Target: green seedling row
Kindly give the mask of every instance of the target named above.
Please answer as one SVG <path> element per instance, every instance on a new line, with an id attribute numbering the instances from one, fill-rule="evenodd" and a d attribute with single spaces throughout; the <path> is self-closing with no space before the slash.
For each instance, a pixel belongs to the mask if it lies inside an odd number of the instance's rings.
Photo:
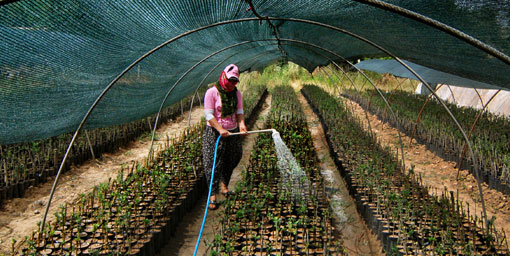
<path id="1" fill-rule="evenodd" d="M 367 223 L 378 236 L 387 254 L 392 255 L 509 255 L 505 234 L 498 231 L 491 220 L 486 227 L 482 220 L 472 216 L 468 206 L 458 200 L 453 192 L 445 191 L 437 196 L 430 195 L 428 190 L 422 185 L 421 180 L 412 170 L 403 170 L 389 148 L 381 148 L 374 137 L 363 130 L 359 120 L 353 117 L 341 100 L 332 96 L 318 87 L 308 85 L 301 90 L 320 118 L 326 130 L 328 142 L 337 164 L 342 170 L 342 174 L 348 184 L 350 193 L 356 200 L 357 207 Z"/>
<path id="2" fill-rule="evenodd" d="M 307 127 L 303 112 L 293 90 L 289 87 L 276 87 L 272 94 L 272 107 L 266 124 L 266 128 L 273 128 L 280 132 L 282 138 L 306 173 L 310 183 L 309 188 L 299 197 L 292 196 L 292 188 L 282 180 L 277 165 L 277 158 L 273 141 L 270 134 L 263 134 L 259 135 L 251 155 L 249 166 L 243 174 L 242 180 L 237 184 L 234 196 L 226 199 L 224 212 L 220 221 L 221 227 L 213 242 L 211 255 L 344 255 L 344 250 L 332 223 L 332 218 L 321 177 L 317 156 L 314 150 L 312 139 Z"/>
<path id="3" fill-rule="evenodd" d="M 8 145 L 0 145 L 0 203 L 5 200 L 13 198 L 23 197 L 27 188 L 36 185 L 54 177 L 55 176 L 73 134 L 64 134 L 51 138 L 32 142 Z M 128 144 L 138 137 L 150 135 L 151 128 L 154 124 L 155 117 L 153 116 L 126 124 L 105 128 L 96 129 L 88 131 L 90 141 L 90 145 L 83 131 L 73 145 L 65 165 L 63 171 L 69 170 L 72 165 L 78 165 L 93 157 L 90 146 L 92 146 L 94 157 L 99 158 L 103 153 L 112 152 Z M 161 118 L 161 122 L 165 122 L 180 115 L 191 103 L 192 95 L 179 102 L 165 109 L 162 113 Z M 193 105 L 198 106 L 199 102 L 195 100 Z"/>
<path id="4" fill-rule="evenodd" d="M 204 122 L 188 130 L 157 158 L 156 162 L 148 167 L 138 165 L 126 170 L 121 170 L 117 178 L 94 188 L 92 192 L 86 195 L 82 195 L 80 200 L 74 204 L 61 206 L 59 211 L 55 213 L 55 221 L 49 223 L 42 232 L 34 233 L 27 241 L 27 247 L 23 253 L 28 255 L 151 255 L 172 232 L 178 221 L 197 198 L 205 185 L 203 179 L 201 160 L 201 138 Z"/>
<path id="5" fill-rule="evenodd" d="M 510 194 L 510 122 L 507 118 L 486 112 L 477 120 L 480 110 L 448 104 L 447 105 L 468 135 L 471 133 L 470 139 L 476 159 L 474 164 L 470 153 L 466 146 L 465 141 L 460 131 L 441 105 L 435 100 L 428 101 L 418 122 L 416 122 L 423 105 L 427 100 L 427 96 L 412 94 L 400 91 L 395 91 L 384 95 L 389 99 L 391 106 L 398 116 L 398 121 L 401 131 L 414 138 L 448 161 L 455 161 L 460 168 L 467 168 L 474 176 L 475 166 L 480 170 L 480 178 L 492 188 L 496 189 L 506 194 Z M 364 108 L 376 115 L 382 120 L 389 123 L 395 127 L 399 127 L 387 109 L 381 97 L 374 95 L 374 90 L 369 90 L 361 95 L 354 91 L 345 91 L 344 95 L 360 104 Z M 471 129 L 476 119 L 476 125 Z"/>

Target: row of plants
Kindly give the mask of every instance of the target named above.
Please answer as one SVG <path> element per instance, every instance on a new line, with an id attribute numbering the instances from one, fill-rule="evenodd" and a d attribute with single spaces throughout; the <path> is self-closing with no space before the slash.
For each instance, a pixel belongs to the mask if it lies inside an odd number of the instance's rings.
<path id="1" fill-rule="evenodd" d="M 243 101 L 243 106 L 246 119 L 246 126 L 252 124 L 255 120 L 255 118 L 249 118 L 254 116 L 254 112 L 260 109 L 261 105 L 264 101 L 267 95 L 267 89 L 266 85 L 257 81 L 250 81 L 243 84 L 242 88 L 239 89 L 242 91 Z"/>
<path id="2" fill-rule="evenodd" d="M 344 255 L 344 250 L 332 223 L 332 217 L 324 190 L 323 182 L 320 172 L 318 159 L 314 149 L 311 135 L 307 128 L 303 112 L 292 88 L 279 86 L 272 93 L 272 102 L 271 111 L 266 122 L 266 127 L 276 129 L 285 143 L 292 152 L 302 169 L 306 172 L 306 176 L 295 186 L 282 177 L 282 170 L 278 169 L 278 159 L 273 140 L 269 134 L 262 134 L 258 136 L 246 171 L 242 173 L 242 180 L 237 183 L 234 195 L 226 199 L 224 210 L 221 217 L 221 226 L 214 238 L 211 255 Z"/>
<path id="3" fill-rule="evenodd" d="M 162 152 L 150 166 L 137 165 L 125 170 L 120 170 L 116 179 L 96 186 L 91 193 L 81 195 L 79 200 L 74 204 L 61 206 L 55 214 L 55 220 L 46 224 L 42 232 L 35 232 L 26 241 L 26 247 L 23 251 L 23 255 L 153 255 L 156 249 L 162 246 L 172 233 L 177 223 L 203 193 L 205 186 L 201 157 L 201 138 L 205 122 L 186 130 L 179 139 L 173 139 L 170 147 Z"/>
<path id="4" fill-rule="evenodd" d="M 47 223 L 42 232 L 35 231 L 30 237 L 26 237 L 22 254 L 27 255 L 153 255 L 165 244 L 176 229 L 180 220 L 205 192 L 206 187 L 202 162 L 202 136 L 205 125 L 205 120 L 199 124 L 188 128 L 177 138 L 167 139 L 168 148 L 162 151 L 148 167 L 134 164 L 130 168 L 120 170 L 116 179 L 94 187 L 92 192 L 80 195 L 80 199 L 70 205 L 63 205 L 55 215 L 55 221 Z M 247 121 L 250 122 L 256 112 L 256 106 L 260 106 L 265 90 L 256 89 L 256 92 L 247 92 L 245 97 L 248 111 Z"/>
<path id="5" fill-rule="evenodd" d="M 386 252 L 391 255 L 510 255 L 504 232 L 497 231 L 492 220 L 488 222 L 488 226 L 484 226 L 484 222 L 469 210 L 469 205 L 462 202 L 450 191 L 445 191 L 440 195 L 430 195 L 428 189 L 422 185 L 420 176 L 415 175 L 413 170 L 404 170 L 392 154 L 391 149 L 381 147 L 371 133 L 365 132 L 360 123 L 348 110 L 341 100 L 332 96 L 318 87 L 307 85 L 302 91 L 314 110 L 318 114 L 327 134 L 327 138 L 331 152 L 349 188 L 350 193 L 356 200 L 357 207 L 367 224 L 379 238 Z"/>
<path id="6" fill-rule="evenodd" d="M 471 154 L 467 149 L 463 136 L 442 106 L 435 100 L 427 101 L 427 96 L 398 91 L 384 94 L 390 101 L 391 106 L 397 114 L 401 131 L 414 138 L 420 143 L 425 144 L 429 149 L 448 161 L 456 161 L 459 168 L 467 169 L 474 175 L 475 165 L 480 171 L 480 178 L 491 187 L 506 194 L 510 194 L 510 120 L 505 117 L 486 112 L 478 119 L 477 118 L 481 110 L 467 107 L 460 107 L 454 104 L 446 104 L 468 135 L 473 123 L 478 120 L 471 133 L 470 138 L 476 160 L 474 164 L 471 158 Z M 398 127 L 394 119 L 389 113 L 381 97 L 374 95 L 374 91 L 367 91 L 361 94 L 355 91 L 346 90 L 343 95 L 361 104 L 361 106 L 393 126 Z M 420 117 L 421 108 L 427 102 L 426 106 Z"/>
<path id="7" fill-rule="evenodd" d="M 55 176 L 73 134 L 70 133 L 43 140 L 25 143 L 6 145 L 0 145 L 0 203 L 5 200 L 24 196 L 25 191 L 29 187 L 46 181 L 47 178 L 51 178 Z M 69 170 L 71 166 L 80 164 L 93 157 L 100 157 L 103 153 L 115 151 L 131 142 L 144 134 L 149 134 L 153 125 L 155 117 L 151 116 L 140 120 L 125 124 L 111 127 L 89 130 L 88 134 L 90 141 L 90 145 L 84 132 L 82 132 L 73 145 L 65 165 L 63 171 Z M 162 113 L 161 118 L 161 122 L 165 122 L 182 114 L 183 109 L 191 103 L 192 95 L 165 109 Z M 90 147 L 92 147 L 94 154 L 93 156 Z M 195 101 L 194 105 L 198 105 L 198 101 Z"/>

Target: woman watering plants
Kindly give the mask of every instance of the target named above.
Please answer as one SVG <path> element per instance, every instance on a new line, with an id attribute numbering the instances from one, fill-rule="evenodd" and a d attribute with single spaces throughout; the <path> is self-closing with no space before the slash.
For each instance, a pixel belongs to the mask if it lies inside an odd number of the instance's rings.
<path id="1" fill-rule="evenodd" d="M 245 124 L 241 92 L 237 90 L 236 86 L 239 82 L 239 68 L 235 65 L 230 63 L 221 74 L 218 82 L 206 92 L 204 99 L 204 111 L 207 124 L 204 134 L 203 141 L 203 158 L 204 168 L 208 185 L 210 182 L 214 158 L 215 146 L 218 136 L 222 137 L 219 142 L 216 155 L 216 163 L 212 190 L 210 200 L 209 209 L 217 209 L 218 205 L 216 200 L 216 196 L 220 191 L 225 197 L 229 195 L 228 185 L 233 171 L 240 161 L 242 154 L 241 136 L 229 136 L 230 133 L 237 132 L 248 132 Z"/>

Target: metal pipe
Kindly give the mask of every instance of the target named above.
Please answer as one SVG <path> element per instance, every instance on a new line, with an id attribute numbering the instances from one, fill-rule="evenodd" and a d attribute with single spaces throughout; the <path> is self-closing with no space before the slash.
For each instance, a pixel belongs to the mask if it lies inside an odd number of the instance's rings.
<path id="1" fill-rule="evenodd" d="M 85 130 L 85 135 L 90 149 L 92 156 L 93 159 L 96 159 L 93 148 L 91 141 L 88 134 L 87 130 Z"/>
<path id="2" fill-rule="evenodd" d="M 456 102 L 455 96 L 453 90 L 452 90 L 450 85 L 446 84 L 446 85 L 450 92 L 452 96 L 453 101 L 456 105 L 457 104 L 457 100 Z M 482 103 L 483 105 L 483 102 Z"/>
<path id="3" fill-rule="evenodd" d="M 482 108 L 484 105 L 484 103 L 482 97 L 477 89 L 478 88 L 473 88 L 475 91 L 481 103 Z"/>
<path id="4" fill-rule="evenodd" d="M 364 110 L 365 116 L 366 117 L 369 131 L 370 134 L 374 134 L 372 128 L 371 122 L 368 115 L 367 110 L 366 111 L 363 107 L 362 109 Z M 327 75 L 332 82 L 333 84 L 334 82 L 332 78 L 329 74 L 325 69 L 319 69 L 322 71 Z M 354 113 L 354 108 L 352 104 L 351 105 L 351 112 Z M 331 72 L 334 73 L 336 72 Z M 335 87 L 337 87 L 336 85 Z M 360 91 L 359 93 L 361 93 Z M 343 73 L 343 70 L 342 71 Z M 339 94 L 340 96 L 340 93 Z"/>
<path id="5" fill-rule="evenodd" d="M 345 72 L 342 68 L 339 68 L 342 73 L 351 83 L 353 88 L 359 93 L 358 89 L 353 81 Z M 347 87 L 343 84 L 342 79 L 332 68 L 328 67 L 337 78 L 339 81 L 341 87 L 345 90 L 347 90 Z M 367 117 L 367 122 L 370 122 L 367 111 L 363 108 L 362 108 L 365 114 L 366 119 Z M 343 97 L 339 89 L 338 91 L 338 86 L 336 86 L 338 96 L 337 94 L 337 96 L 338 98 Z M 354 112 L 354 106 L 352 102 L 348 105 L 351 107 L 351 112 Z M 330 62 L 333 63 L 334 61 L 330 59 Z"/>
<path id="6" fill-rule="evenodd" d="M 478 121 L 480 121 L 479 120 L 488 107 L 488 106 L 492 101 L 499 93 L 502 90 L 500 89 L 494 93 L 491 97 L 485 105 L 484 103 L 483 107 L 477 115 L 474 120 L 469 131 L 468 137 L 471 138 L 472 133 L 473 133 Z M 464 145 L 462 153 L 459 160 L 458 165 L 457 180 L 458 180 L 460 172 L 460 168 L 468 146 Z M 472 163 L 475 164 L 477 163 Z M 482 103 L 483 104 L 483 100 Z"/>
<path id="7" fill-rule="evenodd" d="M 191 100 L 189 111 L 188 124 L 188 128 L 190 125 L 191 118 L 192 112 L 192 110 L 194 102 L 195 97 L 199 97 L 198 94 L 198 90 L 196 90 L 195 91 Z M 198 87 L 196 88 L 198 89 Z"/>
<path id="8" fill-rule="evenodd" d="M 412 141 L 414 137 L 416 132 L 417 126 L 420 120 L 426 106 L 430 100 L 432 98 L 433 94 L 431 94 L 427 96 L 427 98 L 421 108 L 419 112 L 414 126 L 410 137 L 409 146 L 413 145 L 412 144 Z M 440 84 L 440 85 L 436 87 L 435 91 L 437 92 L 444 84 Z"/>
<path id="9" fill-rule="evenodd" d="M 259 133 L 263 133 L 270 132 L 274 134 L 278 132 L 274 129 L 265 129 L 263 130 L 255 130 L 244 132 L 229 133 L 229 136 L 242 135 L 252 134 Z"/>
<path id="10" fill-rule="evenodd" d="M 395 87 L 388 97 L 388 102 L 391 102 L 391 99 L 394 94 L 398 91 L 397 88 L 397 86 L 399 87 L 401 91 L 403 91 L 402 86 L 402 85 L 405 81 L 410 80 L 409 78 L 405 78 L 404 80 L 402 77 L 402 79 Z M 399 77 L 394 76 L 397 78 Z"/>

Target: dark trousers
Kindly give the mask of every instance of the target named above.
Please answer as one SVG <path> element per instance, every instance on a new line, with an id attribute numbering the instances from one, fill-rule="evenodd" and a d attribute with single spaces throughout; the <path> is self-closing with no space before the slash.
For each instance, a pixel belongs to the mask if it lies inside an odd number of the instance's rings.
<path id="1" fill-rule="evenodd" d="M 228 186 L 233 170 L 240 162 L 242 155 L 242 149 L 241 136 L 237 135 L 220 139 L 216 155 L 216 164 L 212 190 L 212 194 L 218 194 L 219 190 L 219 181 L 223 182 L 224 184 Z M 202 147 L 204 170 L 207 181 L 208 188 L 209 186 L 211 178 L 215 146 L 219 133 L 217 130 L 210 126 L 206 126 L 203 138 L 203 149 Z M 238 132 L 239 128 L 229 131 L 232 132 Z"/>

